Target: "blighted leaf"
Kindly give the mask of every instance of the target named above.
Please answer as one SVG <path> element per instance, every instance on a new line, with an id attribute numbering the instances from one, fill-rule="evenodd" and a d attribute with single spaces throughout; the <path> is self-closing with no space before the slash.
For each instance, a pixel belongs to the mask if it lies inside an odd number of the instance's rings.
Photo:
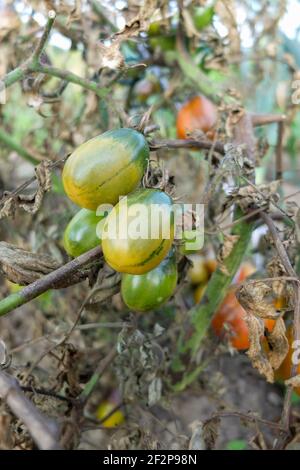
<path id="1" fill-rule="evenodd" d="M 277 203 L 279 199 L 278 190 L 281 181 L 274 181 L 268 184 L 256 185 L 250 185 L 237 188 L 231 191 L 231 195 L 229 199 L 232 204 L 233 201 L 239 204 L 241 208 L 245 211 L 252 207 L 268 207 L 272 202 Z"/>
<path id="2" fill-rule="evenodd" d="M 238 288 L 236 292 L 237 299 L 245 310 L 249 313 L 259 318 L 264 319 L 278 319 L 278 314 L 274 305 L 272 302 L 268 301 L 268 296 L 270 296 L 272 292 L 272 288 L 263 281 L 257 282 L 251 282 L 245 283 Z"/>
<path id="3" fill-rule="evenodd" d="M 232 251 L 232 250 L 239 239 L 239 235 L 224 235 L 224 241 L 217 258 L 220 270 L 225 274 L 228 275 L 228 271 L 224 263 L 224 260 L 229 256 Z"/>
<path id="4" fill-rule="evenodd" d="M 24 286 L 33 282 L 52 271 L 58 268 L 60 265 L 57 261 L 48 255 L 40 253 L 32 253 L 5 242 L 0 242 L 0 267 L 2 271 L 11 282 Z"/>
<path id="5" fill-rule="evenodd" d="M 45 160 L 38 165 L 35 169 L 38 187 L 36 191 L 31 195 L 19 195 L 18 198 L 19 206 L 23 208 L 26 212 L 33 213 L 37 212 L 41 205 L 43 198 L 44 194 L 51 189 L 51 168 L 52 162 L 49 160 Z"/>
<path id="6" fill-rule="evenodd" d="M 108 68 L 114 70 L 119 69 L 123 67 L 125 63 L 123 55 L 120 49 L 121 42 L 119 39 L 115 39 L 110 45 L 106 45 L 101 43 L 98 46 L 100 53 L 100 68 Z"/>
<path id="7" fill-rule="evenodd" d="M 254 368 L 255 368 L 265 377 L 268 382 L 274 382 L 274 372 L 272 367 L 264 351 L 261 343 L 261 339 L 264 334 L 264 326 L 262 321 L 253 315 L 247 315 L 246 320 L 249 330 L 249 336 L 250 346 L 246 354 L 247 354 L 251 361 Z"/>
<path id="8" fill-rule="evenodd" d="M 220 418 L 216 416 L 205 423 L 203 427 L 203 438 L 205 443 L 206 449 L 210 450 L 214 448 L 216 441 L 218 437 L 220 422 Z"/>
<path id="9" fill-rule="evenodd" d="M 270 382 L 274 382 L 274 370 L 278 369 L 285 357 L 288 351 L 288 342 L 285 333 L 285 324 L 276 309 L 273 301 L 268 298 L 272 292 L 272 288 L 265 283 L 261 281 L 253 283 L 249 282 L 241 286 L 237 290 L 236 294 L 239 301 L 247 313 L 245 320 L 246 320 L 249 330 L 249 336 L 250 346 L 247 354 L 251 360 L 253 367 L 257 368 L 260 373 L 265 376 L 266 380 Z M 265 330 L 264 319 L 271 319 L 276 320 L 272 330 L 268 334 L 266 339 L 264 335 Z"/>
<path id="10" fill-rule="evenodd" d="M 15 198 L 11 197 L 9 197 L 9 198 L 5 200 L 1 209 L 0 210 L 0 220 L 6 217 L 13 217 L 15 214 L 16 209 L 17 205 Z M 7 197 L 7 193 L 4 193 L 3 196 L 5 198 Z"/>
<path id="11" fill-rule="evenodd" d="M 268 336 L 268 342 L 271 347 L 268 355 L 269 361 L 271 365 L 274 370 L 278 369 L 288 353 L 289 347 L 288 341 L 285 334 L 286 330 L 285 324 L 282 318 L 279 318 L 276 322 L 274 327 Z"/>

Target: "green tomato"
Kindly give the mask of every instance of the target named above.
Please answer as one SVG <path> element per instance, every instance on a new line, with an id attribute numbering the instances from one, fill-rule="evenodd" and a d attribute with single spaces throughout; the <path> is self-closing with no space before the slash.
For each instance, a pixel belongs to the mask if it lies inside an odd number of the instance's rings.
<path id="1" fill-rule="evenodd" d="M 67 226 L 64 233 L 63 244 L 66 251 L 71 257 L 76 257 L 96 247 L 101 243 L 101 239 L 97 234 L 97 227 L 99 222 L 106 217 L 104 215 L 98 216 L 93 211 L 86 209 L 80 209 L 71 220 Z"/>
<path id="2" fill-rule="evenodd" d="M 177 284 L 178 275 L 176 262 L 174 254 L 172 253 L 155 268 L 147 273 L 139 275 L 123 274 L 121 282 L 121 291 L 124 302 L 130 309 L 143 312 L 157 308 L 168 300 L 173 294 Z"/>
<path id="3" fill-rule="evenodd" d="M 69 156 L 64 167 L 62 176 L 65 192 L 72 201 L 79 206 L 86 209 L 95 210 L 102 204 L 115 204 L 119 201 L 119 197 L 126 195 L 134 190 L 138 186 L 147 166 L 149 155 L 149 146 L 143 134 L 127 127 L 108 131 L 82 144 Z"/>
<path id="4" fill-rule="evenodd" d="M 103 254 L 106 261 L 113 269 L 119 272 L 131 274 L 143 274 L 155 268 L 166 256 L 171 248 L 174 236 L 174 216 L 172 199 L 164 192 L 157 189 L 139 189 L 120 201 L 112 210 L 105 221 L 102 234 L 102 244 Z"/>

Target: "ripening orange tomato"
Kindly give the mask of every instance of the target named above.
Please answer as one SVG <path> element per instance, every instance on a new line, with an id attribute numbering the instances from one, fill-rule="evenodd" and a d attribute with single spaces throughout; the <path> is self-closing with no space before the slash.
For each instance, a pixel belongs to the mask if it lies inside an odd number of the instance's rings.
<path id="1" fill-rule="evenodd" d="M 177 136 L 181 139 L 187 139 L 192 131 L 200 130 L 206 133 L 211 130 L 216 125 L 217 119 L 217 110 L 214 104 L 204 96 L 200 95 L 192 98 L 181 107 L 177 115 L 177 120 L 176 124 L 177 128 Z M 213 138 L 213 133 L 208 137 Z"/>
<path id="2" fill-rule="evenodd" d="M 292 346 L 293 345 L 294 337 L 293 328 L 291 325 L 287 330 L 286 334 L 289 344 L 289 349 L 287 354 L 284 360 L 278 370 L 275 371 L 275 378 L 278 380 L 287 380 L 292 377 L 292 357 L 295 350 Z M 300 396 L 300 387 L 297 387 L 293 390 Z M 300 375 L 300 362 L 297 366 L 297 370 L 296 373 Z"/>

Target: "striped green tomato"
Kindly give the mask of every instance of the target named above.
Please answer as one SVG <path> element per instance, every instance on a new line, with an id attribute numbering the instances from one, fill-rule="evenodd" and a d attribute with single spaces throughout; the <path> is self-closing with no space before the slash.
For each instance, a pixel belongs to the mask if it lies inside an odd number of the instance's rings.
<path id="1" fill-rule="evenodd" d="M 66 251 L 71 257 L 76 257 L 92 249 L 99 245 L 101 241 L 98 235 L 97 227 L 99 223 L 105 216 L 97 216 L 95 212 L 85 209 L 81 209 L 76 213 L 67 226 L 64 233 L 63 243 Z"/>
<path id="2" fill-rule="evenodd" d="M 123 198 L 113 209 L 108 216 L 105 222 L 102 235 L 102 243 L 103 253 L 107 263 L 117 271 L 132 274 L 142 274 L 154 269 L 165 258 L 171 247 L 174 236 L 174 217 L 171 198 L 164 192 L 156 189 L 140 189 L 130 194 L 127 198 Z"/>
<path id="3" fill-rule="evenodd" d="M 149 157 L 149 148 L 145 137 L 134 129 L 122 128 L 106 132 L 80 145 L 70 156 L 65 164 L 62 177 L 65 190 L 69 198 L 80 207 L 92 210 L 96 210 L 100 204 L 116 204 L 121 196 L 127 195 L 137 187 L 145 171 Z"/>
<path id="4" fill-rule="evenodd" d="M 125 303 L 130 309 L 143 312 L 157 308 L 168 300 L 174 292 L 177 284 L 178 275 L 176 261 L 174 254 L 170 254 L 154 269 L 144 274 L 138 275 L 126 274 L 122 274 L 121 289 L 122 297 Z"/>

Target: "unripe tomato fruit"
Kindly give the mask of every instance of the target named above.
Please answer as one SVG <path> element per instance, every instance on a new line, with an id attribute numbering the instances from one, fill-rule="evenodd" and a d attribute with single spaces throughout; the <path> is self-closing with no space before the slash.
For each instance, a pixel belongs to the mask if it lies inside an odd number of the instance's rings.
<path id="1" fill-rule="evenodd" d="M 198 254 L 194 254 L 189 256 L 190 261 L 191 259 L 192 265 L 188 271 L 188 277 L 191 283 L 195 285 L 196 284 L 204 283 L 208 281 L 209 276 L 209 272 L 207 267 L 206 265 L 206 261 L 204 257 Z"/>
<path id="2" fill-rule="evenodd" d="M 117 426 L 121 424 L 125 421 L 125 417 L 123 413 L 120 409 L 118 409 L 110 416 L 105 420 L 102 422 L 102 426 L 106 427 L 107 428 L 112 428 Z M 96 414 L 97 419 L 101 420 L 111 412 L 116 406 L 116 404 L 112 401 L 108 400 L 104 400 L 99 406 L 97 409 Z"/>
<path id="3" fill-rule="evenodd" d="M 183 139 L 187 139 L 189 134 L 196 130 L 200 130 L 206 133 L 212 129 L 216 125 L 217 119 L 217 110 L 214 104 L 209 100 L 205 97 L 201 95 L 193 98 L 183 105 L 180 109 L 177 115 L 177 119 L 176 123 L 177 129 L 177 134 L 178 138 Z"/>
<path id="4" fill-rule="evenodd" d="M 177 284 L 178 275 L 176 261 L 174 254 L 170 254 L 154 269 L 144 274 L 139 275 L 125 274 L 122 275 L 121 288 L 122 297 L 125 303 L 130 309 L 143 312 L 149 310 L 155 309 L 167 301 L 173 294 Z"/>
<path id="5" fill-rule="evenodd" d="M 292 360 L 293 353 L 298 349 L 293 349 L 292 344 L 293 346 L 294 338 L 293 328 L 291 325 L 287 330 L 286 335 L 289 345 L 289 349 L 287 354 L 284 360 L 279 368 L 275 372 L 275 378 L 278 380 L 287 380 L 292 377 L 292 369 L 293 365 Z M 297 387 L 293 389 L 300 397 L 300 387 Z M 296 374 L 300 374 L 300 362 L 297 366 Z M 298 361 L 300 358 L 300 354 L 296 354 L 298 357 Z"/>
<path id="6" fill-rule="evenodd" d="M 101 240 L 97 234 L 97 227 L 99 222 L 104 219 L 104 216 L 97 216 L 95 212 L 87 209 L 81 209 L 76 213 L 67 226 L 64 233 L 63 244 L 66 251 L 71 257 L 76 257 L 94 248 L 100 244 Z"/>
<path id="7" fill-rule="evenodd" d="M 104 256 L 107 263 L 116 271 L 131 274 L 143 274 L 155 268 L 165 258 L 171 247 L 174 236 L 174 216 L 172 208 L 172 200 L 165 192 L 155 189 L 140 189 L 129 195 L 126 199 L 124 198 L 116 205 L 107 217 L 103 228 L 102 237 L 102 247 Z M 161 214 L 155 217 L 155 211 L 163 211 Z M 138 232 L 133 231 L 136 228 Z"/>
<path id="8" fill-rule="evenodd" d="M 95 211 L 100 204 L 116 204 L 121 196 L 127 195 L 137 187 L 145 171 L 149 156 L 149 148 L 146 139 L 141 133 L 129 128 L 123 128 L 106 132 L 80 145 L 69 157 L 64 167 L 62 177 L 65 190 L 69 198 L 80 207 Z"/>
<path id="9" fill-rule="evenodd" d="M 197 305 L 201 300 L 204 294 L 207 287 L 207 284 L 205 283 L 197 286 L 194 292 L 194 300 Z"/>

